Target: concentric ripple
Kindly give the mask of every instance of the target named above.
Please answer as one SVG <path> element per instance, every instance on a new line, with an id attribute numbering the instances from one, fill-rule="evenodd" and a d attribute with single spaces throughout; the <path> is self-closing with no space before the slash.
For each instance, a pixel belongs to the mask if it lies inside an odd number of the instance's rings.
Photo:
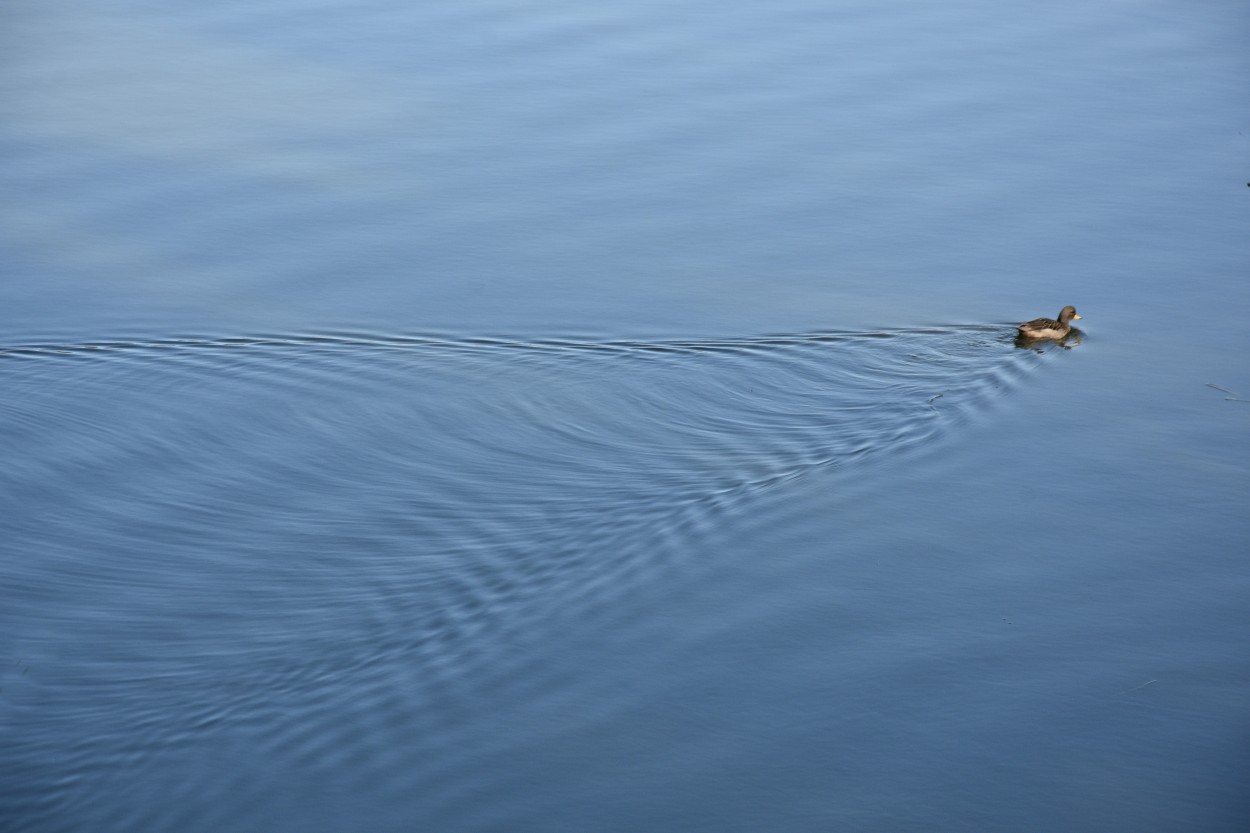
<path id="1" fill-rule="evenodd" d="M 14 346 L 0 351 L 0 437 L 7 451 L 0 484 L 8 505 L 1 518 L 7 603 L 0 618 L 6 651 L 32 669 L 3 691 L 11 739 L 9 795 L 24 818 L 50 818 L 141 784 L 158 784 L 202 808 L 186 830 L 220 826 L 196 767 L 228 766 L 235 777 L 213 781 L 213 790 L 259 790 L 264 768 L 307 771 L 309 785 L 355 777 L 404 789 L 438 772 L 411 765 L 450 748 L 475 696 L 503 689 L 519 699 L 555 685 L 536 671 L 552 645 L 669 573 L 712 558 L 718 519 L 751 513 L 753 498 L 816 470 L 838 468 L 867 477 L 873 458 L 930 443 L 988 407 L 1042 357 L 1011 348 L 1010 328 L 978 326 L 864 333 L 827 333 L 700 341 L 542 341 L 349 335 L 162 340 Z M 98 829 L 168 828 L 172 802 L 135 801 L 126 819 L 96 820 Z"/>

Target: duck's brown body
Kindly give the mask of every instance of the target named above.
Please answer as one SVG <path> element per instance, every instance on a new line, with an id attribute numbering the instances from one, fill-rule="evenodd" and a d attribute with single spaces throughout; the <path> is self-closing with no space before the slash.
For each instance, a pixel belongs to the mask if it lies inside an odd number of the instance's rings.
<path id="1" fill-rule="evenodd" d="M 1068 335 L 1071 331 L 1070 321 L 1081 319 L 1073 306 L 1065 306 L 1059 314 L 1058 319 L 1039 318 L 1020 324 L 1018 328 L 1020 335 L 1025 338 L 1042 338 L 1059 339 Z"/>

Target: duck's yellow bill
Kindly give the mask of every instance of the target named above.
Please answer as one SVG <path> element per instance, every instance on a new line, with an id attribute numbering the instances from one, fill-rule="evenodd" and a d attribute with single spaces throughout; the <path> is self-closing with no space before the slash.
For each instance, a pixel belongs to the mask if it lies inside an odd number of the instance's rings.
<path id="1" fill-rule="evenodd" d="M 1078 314 L 1074 314 L 1073 317 L 1074 320 L 1078 320 L 1082 318 L 1083 317 Z"/>

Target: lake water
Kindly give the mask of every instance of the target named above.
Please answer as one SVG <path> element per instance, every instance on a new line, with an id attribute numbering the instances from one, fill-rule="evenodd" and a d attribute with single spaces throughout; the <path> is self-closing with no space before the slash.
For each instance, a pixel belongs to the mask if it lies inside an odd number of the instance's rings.
<path id="1" fill-rule="evenodd" d="M 517 0 L 183 2 L 22 0 L 6 4 L 0 98 L 0 387 L 0 826 L 12 831 L 622 831 L 1245 831 L 1250 824 L 1250 438 L 1250 116 L 1250 8 L 1242 2 L 820 2 L 528 2 Z M 1067 305 L 1080 309 L 1082 333 L 1065 344 L 1015 345 L 1014 323 Z"/>

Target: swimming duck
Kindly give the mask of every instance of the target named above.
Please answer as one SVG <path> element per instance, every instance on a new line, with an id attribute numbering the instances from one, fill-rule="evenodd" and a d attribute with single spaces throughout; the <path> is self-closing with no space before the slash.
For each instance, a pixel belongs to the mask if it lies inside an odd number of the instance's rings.
<path id="1" fill-rule="evenodd" d="M 1064 307 L 1060 312 L 1057 320 L 1045 318 L 1039 318 L 1020 324 L 1018 328 L 1020 335 L 1025 338 L 1039 338 L 1060 339 L 1068 335 L 1071 330 L 1070 321 L 1082 318 L 1072 305 Z"/>

